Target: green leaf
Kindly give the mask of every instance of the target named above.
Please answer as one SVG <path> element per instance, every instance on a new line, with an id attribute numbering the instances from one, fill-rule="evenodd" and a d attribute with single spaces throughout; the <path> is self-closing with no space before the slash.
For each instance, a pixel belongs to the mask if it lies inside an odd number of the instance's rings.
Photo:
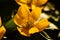
<path id="1" fill-rule="evenodd" d="M 13 20 L 14 19 L 10 19 L 6 24 L 5 26 L 7 30 L 16 30 L 16 26 L 17 27 Z"/>

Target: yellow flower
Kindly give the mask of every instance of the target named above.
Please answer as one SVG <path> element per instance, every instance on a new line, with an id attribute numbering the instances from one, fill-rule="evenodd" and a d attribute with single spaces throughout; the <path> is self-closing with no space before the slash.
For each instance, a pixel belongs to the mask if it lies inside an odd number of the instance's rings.
<path id="1" fill-rule="evenodd" d="M 1 26 L 2 24 L 1 17 L 0 17 L 0 40 L 1 40 L 4 35 L 6 31 L 5 27 L 3 26 Z"/>
<path id="2" fill-rule="evenodd" d="M 36 6 L 41 7 L 43 6 L 41 5 L 43 5 L 49 0 L 14 0 L 18 3 L 17 4 L 21 5 L 26 4 L 30 9 L 34 9 Z"/>
<path id="3" fill-rule="evenodd" d="M 24 36 L 28 36 L 29 37 L 32 34 L 36 33 L 36 32 L 40 32 L 43 31 L 44 29 L 49 26 L 49 23 L 47 19 L 41 19 L 41 20 L 38 20 L 40 16 L 41 12 L 42 9 L 39 7 L 34 8 L 31 12 L 29 10 L 27 5 L 21 5 L 18 10 L 17 14 L 15 15 L 15 17 L 14 17 L 14 21 L 16 25 L 18 25 L 19 27 L 17 27 L 17 28 L 20 34 L 24 35 Z M 19 28 L 20 27 L 20 28 Z"/>
<path id="4" fill-rule="evenodd" d="M 31 3 L 29 4 L 39 5 L 43 5 L 49 0 L 15 0 L 19 5 L 24 4 L 28 4 Z"/>

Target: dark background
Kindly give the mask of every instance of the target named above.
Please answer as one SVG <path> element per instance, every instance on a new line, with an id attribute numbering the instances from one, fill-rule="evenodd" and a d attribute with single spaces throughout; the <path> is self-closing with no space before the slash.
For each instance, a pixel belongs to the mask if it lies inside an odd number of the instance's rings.
<path id="1" fill-rule="evenodd" d="M 12 11 L 17 10 L 19 6 L 14 0 L 0 0 L 0 15 L 2 18 L 3 23 L 6 22 L 11 19 L 11 17 Z M 4 40 L 21 40 L 19 39 L 24 40 L 45 40 L 45 38 L 44 38 L 40 35 L 38 34 L 40 33 L 37 33 L 31 36 L 30 38 L 26 37 L 23 36 L 19 34 L 17 30 L 13 31 L 12 31 L 5 34 L 7 37 L 7 39 L 1 39 Z M 45 30 L 49 35 L 50 36 L 53 38 L 51 39 L 58 40 L 60 39 L 57 37 L 59 30 L 53 30 L 55 31 L 49 30 Z M 56 9 L 60 11 L 60 1 L 58 0 L 50 0 L 47 2 L 50 2 L 54 4 Z M 55 22 L 56 25 L 60 28 L 59 25 L 60 27 L 60 21 L 56 22 L 54 21 L 53 19 L 50 19 L 51 22 L 55 23 L 54 22 Z M 60 14 L 58 15 L 59 17 L 60 15 Z M 51 13 L 51 15 L 52 15 L 52 14 Z M 60 20 L 60 19 L 59 18 L 59 20 Z M 51 21 L 52 20 L 53 20 L 53 21 Z"/>

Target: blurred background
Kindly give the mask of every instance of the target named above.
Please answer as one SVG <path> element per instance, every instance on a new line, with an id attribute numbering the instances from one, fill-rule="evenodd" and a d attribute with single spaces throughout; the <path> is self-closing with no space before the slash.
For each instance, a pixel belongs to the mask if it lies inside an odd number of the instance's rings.
<path id="1" fill-rule="evenodd" d="M 58 29 L 48 29 L 44 30 L 51 38 L 51 39 L 55 40 L 59 40 L 60 36 L 60 1 L 58 0 L 48 0 L 48 2 L 45 7 L 42 11 L 42 13 L 46 14 L 47 16 L 48 14 L 49 19 L 48 20 L 55 25 Z M 15 1 L 16 0 L 0 0 L 0 15 L 2 19 L 3 25 L 7 25 L 6 24 L 11 18 L 12 20 L 13 15 L 15 15 L 17 11 L 19 6 Z M 45 38 L 39 33 L 37 33 L 30 36 L 32 37 L 27 38 L 29 37 L 25 37 L 19 34 L 16 28 L 15 30 L 11 29 L 13 30 L 9 29 L 11 30 L 6 29 L 8 30 L 2 40 L 21 40 L 19 39 L 23 40 L 27 39 L 25 40 L 41 40 L 39 39 L 44 40 L 46 40 L 46 38 Z"/>

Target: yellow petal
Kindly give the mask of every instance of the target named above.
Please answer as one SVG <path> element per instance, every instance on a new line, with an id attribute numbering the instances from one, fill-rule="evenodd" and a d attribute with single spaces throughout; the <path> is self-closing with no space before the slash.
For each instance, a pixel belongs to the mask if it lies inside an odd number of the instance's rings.
<path id="1" fill-rule="evenodd" d="M 36 7 L 37 3 L 37 0 L 32 0 L 32 1 L 31 5 L 35 5 Z"/>
<path id="2" fill-rule="evenodd" d="M 37 27 L 31 27 L 29 30 L 29 34 L 33 34 L 40 31 L 39 30 Z"/>
<path id="3" fill-rule="evenodd" d="M 39 28 L 40 31 L 42 31 L 49 26 L 50 23 L 49 22 L 47 19 L 43 19 L 41 20 L 37 23 L 34 25 L 38 28 Z"/>
<path id="4" fill-rule="evenodd" d="M 28 4 L 32 1 L 30 0 L 15 0 L 17 3 L 17 4 L 21 5 L 24 4 Z"/>
<path id="5" fill-rule="evenodd" d="M 39 7 L 41 10 L 45 7 L 43 6 L 37 6 L 32 4 L 31 7 L 32 11 L 33 10 L 37 7 Z"/>
<path id="6" fill-rule="evenodd" d="M 18 18 L 17 15 L 14 17 L 14 23 L 20 27 L 26 27 L 28 20 L 26 19 Z"/>
<path id="7" fill-rule="evenodd" d="M 39 0 L 37 1 L 38 5 L 43 5 L 49 0 Z"/>
<path id="8" fill-rule="evenodd" d="M 15 0 L 19 5 L 24 4 L 28 3 L 27 2 L 27 0 Z"/>
<path id="9" fill-rule="evenodd" d="M 17 27 L 18 30 L 21 35 L 25 36 L 30 37 L 30 35 L 35 33 L 40 31 L 39 30 L 37 27 L 25 28 L 19 28 Z"/>
<path id="10" fill-rule="evenodd" d="M 32 5 L 39 6 L 43 5 L 49 0 L 33 0 L 32 3 Z"/>
<path id="11" fill-rule="evenodd" d="M 32 0 L 27 0 L 27 4 L 31 3 L 29 4 L 31 4 Z"/>
<path id="12" fill-rule="evenodd" d="M 28 17 L 30 13 L 29 9 L 28 9 L 27 5 L 24 5 L 20 6 L 17 13 L 14 18 L 14 20 L 15 24 L 19 26 L 19 25 L 26 26 L 26 25 L 28 21 Z"/>
<path id="13" fill-rule="evenodd" d="M 4 35 L 6 31 L 6 30 L 3 25 L 2 27 L 1 25 L 0 30 L 0 40 L 1 40 Z"/>
<path id="14" fill-rule="evenodd" d="M 31 17 L 29 17 L 29 21 L 31 25 L 36 21 L 37 20 L 35 20 Z"/>
<path id="15" fill-rule="evenodd" d="M 3 27 L 5 26 L 1 26 L 2 25 L 2 21 L 0 16 L 0 39 L 1 40 L 4 35 L 6 31 L 7 30 Z"/>
<path id="16" fill-rule="evenodd" d="M 27 18 L 29 16 L 30 12 L 27 5 L 21 5 L 18 10 L 17 14 L 21 17 L 23 18 Z"/>
<path id="17" fill-rule="evenodd" d="M 21 35 L 29 37 L 31 35 L 28 33 L 29 29 L 27 28 L 19 28 L 17 27 L 18 30 Z"/>
<path id="18" fill-rule="evenodd" d="M 30 17 L 31 17 L 35 20 L 37 20 L 40 16 L 42 9 L 38 7 L 37 7 L 33 9 L 30 15 Z"/>

